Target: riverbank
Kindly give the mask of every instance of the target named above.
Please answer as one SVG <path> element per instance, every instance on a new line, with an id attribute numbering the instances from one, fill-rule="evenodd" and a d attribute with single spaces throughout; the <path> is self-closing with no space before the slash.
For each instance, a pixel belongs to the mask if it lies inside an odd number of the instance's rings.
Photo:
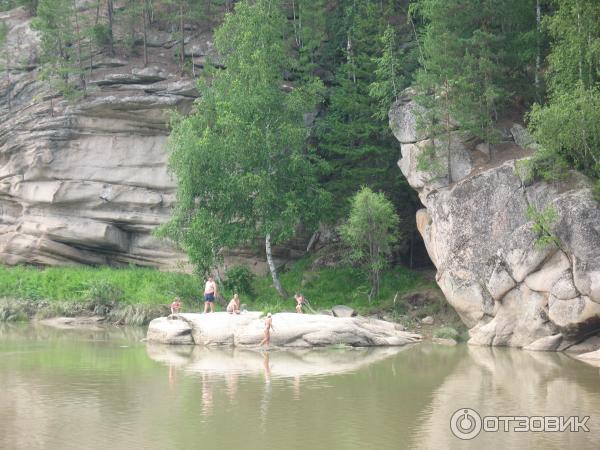
<path id="1" fill-rule="evenodd" d="M 0 267 L 0 321 L 17 321 L 36 320 L 54 317 L 104 316 L 107 323 L 145 325 L 155 318 L 168 315 L 170 302 L 176 295 L 182 298 L 184 312 L 199 312 L 203 306 L 201 299 L 202 280 L 191 274 L 161 272 L 153 269 L 135 268 L 54 267 L 42 269 L 25 266 L 13 267 Z M 309 259 L 297 262 L 280 276 L 289 293 L 300 292 L 309 300 L 313 311 L 327 311 L 337 304 L 347 305 L 361 315 L 375 317 L 402 324 L 406 328 L 430 337 L 438 333 L 447 334 L 448 328 L 459 338 L 464 329 L 458 317 L 444 299 L 429 273 L 412 271 L 398 266 L 383 273 L 380 295 L 370 303 L 367 298 L 368 282 L 365 275 L 351 267 L 312 269 Z M 251 310 L 278 312 L 294 311 L 295 303 L 293 298 L 282 300 L 273 287 L 270 277 L 249 277 L 245 291 L 241 293 L 242 303 Z M 221 302 L 217 302 L 216 310 L 224 310 L 225 302 L 234 293 L 230 283 L 224 280 Z M 421 323 L 425 317 L 432 317 L 433 323 Z"/>

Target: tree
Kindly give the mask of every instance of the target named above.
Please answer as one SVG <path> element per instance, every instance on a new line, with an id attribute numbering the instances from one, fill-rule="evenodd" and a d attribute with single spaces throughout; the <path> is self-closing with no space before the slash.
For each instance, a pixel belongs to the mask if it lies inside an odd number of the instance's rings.
<path id="1" fill-rule="evenodd" d="M 305 146 L 308 132 L 303 115 L 315 108 L 321 86 L 317 81 L 286 94 L 281 88 L 281 74 L 290 64 L 284 40 L 285 19 L 276 0 L 257 0 L 253 2 L 243 1 L 237 4 L 235 14 L 228 14 L 222 26 L 217 30 L 215 44 L 218 51 L 224 57 L 227 70 L 212 70 L 210 83 L 204 79 L 199 82 L 200 96 L 191 115 L 174 119 L 169 143 L 171 150 L 169 165 L 177 179 L 177 202 L 170 221 L 159 230 L 159 235 L 168 236 L 180 243 L 199 271 L 206 271 L 218 263 L 222 250 L 250 243 L 258 236 L 265 237 L 265 250 L 274 285 L 281 295 L 287 295 L 280 283 L 272 257 L 271 245 L 291 237 L 299 224 L 316 224 L 320 208 L 328 198 L 318 184 L 315 157 Z"/>
<path id="2" fill-rule="evenodd" d="M 378 295 L 381 271 L 385 268 L 392 244 L 397 241 L 397 229 L 399 222 L 399 216 L 395 213 L 393 204 L 387 199 L 383 193 L 374 193 L 369 187 L 363 187 L 352 199 L 351 211 L 347 223 L 340 228 L 342 238 L 352 249 L 352 259 L 360 263 L 370 273 L 371 290 L 369 294 L 369 302 Z"/>
<path id="3" fill-rule="evenodd" d="M 383 117 L 382 111 L 391 105 L 383 105 L 383 98 L 373 94 L 373 83 L 380 81 L 387 83 L 387 79 L 382 73 L 380 78 L 376 75 L 379 58 L 383 57 L 384 48 L 381 38 L 387 27 L 386 16 L 397 10 L 381 11 L 381 3 L 365 0 L 346 0 L 341 2 L 338 10 L 334 12 L 337 17 L 331 19 L 331 27 L 328 45 L 336 47 L 338 53 L 331 53 L 327 58 L 337 63 L 332 69 L 335 73 L 335 79 L 330 89 L 325 113 L 316 122 L 318 150 L 329 166 L 329 173 L 324 182 L 326 188 L 336 199 L 335 205 L 345 205 L 332 211 L 333 219 L 346 215 L 345 200 L 363 185 L 386 192 L 399 209 L 412 209 L 402 175 L 397 169 L 398 143 L 389 129 L 387 117 Z M 410 78 L 407 73 L 398 89 L 405 88 Z M 408 61 L 403 70 L 410 67 Z"/>
<path id="4" fill-rule="evenodd" d="M 199 0 L 165 0 L 168 10 L 166 16 L 166 20 L 172 24 L 174 28 L 179 31 L 179 44 L 178 53 L 180 65 L 180 73 L 183 77 L 185 68 L 185 58 L 186 24 L 199 20 L 205 17 L 203 6 Z"/>
<path id="5" fill-rule="evenodd" d="M 420 39 L 423 51 L 421 61 L 422 66 L 417 75 L 417 84 L 421 92 L 429 94 L 430 103 L 426 105 L 432 112 L 428 122 L 441 139 L 447 146 L 446 158 L 450 159 L 450 131 L 454 128 L 450 122 L 457 122 L 461 129 L 468 131 L 488 143 L 495 143 L 494 124 L 514 93 L 529 99 L 535 90 L 529 80 L 537 51 L 536 8 L 534 0 L 501 0 L 497 1 L 463 0 L 418 0 L 413 5 L 411 13 L 419 16 L 423 23 Z"/>
<path id="6" fill-rule="evenodd" d="M 4 49 L 4 54 L 0 55 L 4 58 L 4 63 L 0 64 L 0 68 L 4 69 L 7 86 L 7 102 L 9 113 L 11 109 L 11 91 L 10 68 L 10 55 L 8 46 L 6 45 Z M 0 47 L 6 44 L 7 39 L 10 28 L 4 21 L 0 21 Z"/>
<path id="7" fill-rule="evenodd" d="M 379 105 L 379 109 L 374 113 L 376 118 L 382 120 L 387 118 L 390 106 L 394 101 L 398 99 L 398 96 L 407 83 L 402 71 L 402 66 L 403 62 L 400 57 L 400 52 L 397 34 L 392 26 L 388 25 L 381 37 L 381 42 L 383 49 L 381 56 L 374 59 L 376 64 L 375 75 L 375 80 L 369 85 L 369 95 L 378 101 Z"/>
<path id="8" fill-rule="evenodd" d="M 596 179 L 600 179 L 600 74 L 600 4 L 592 0 L 577 0 L 573 1 L 553 0 L 554 13 L 546 15 L 542 22 L 543 27 L 547 30 L 551 39 L 548 58 L 547 81 L 549 92 L 547 104 L 535 104 L 529 115 L 529 125 L 541 147 L 530 163 L 534 174 L 551 180 L 565 175 L 567 167 L 575 168 Z M 600 181 L 596 188 L 600 195 Z"/>

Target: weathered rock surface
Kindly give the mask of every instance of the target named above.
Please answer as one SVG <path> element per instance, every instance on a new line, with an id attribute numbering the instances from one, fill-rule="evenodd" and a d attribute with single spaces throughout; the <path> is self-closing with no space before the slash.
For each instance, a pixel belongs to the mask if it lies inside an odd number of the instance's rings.
<path id="1" fill-rule="evenodd" d="M 318 347 L 341 344 L 356 347 L 385 346 L 400 346 L 421 341 L 421 336 L 400 330 L 395 324 L 380 320 L 357 317 L 337 318 L 333 316 L 289 313 L 273 314 L 273 330 L 271 334 L 271 345 L 278 347 Z M 248 312 L 238 315 L 220 312 L 208 314 L 179 314 L 175 316 L 154 319 L 148 326 L 147 341 L 166 344 L 193 344 L 207 346 L 225 346 L 250 347 L 259 345 L 263 338 L 264 322 L 260 312 Z"/>
<path id="2" fill-rule="evenodd" d="M 22 8 L 0 14 L 10 28 L 6 45 L 0 48 L 3 58 L 7 51 L 11 63 L 8 77 L 3 73 L 0 79 L 0 263 L 9 264 L 63 265 L 86 264 L 123 266 L 131 264 L 171 270 L 186 268 L 187 257 L 167 242 L 156 239 L 152 234 L 154 229 L 167 221 L 175 199 L 175 181 L 167 171 L 167 124 L 170 111 L 188 112 L 198 94 L 195 79 L 179 77 L 177 69 L 154 65 L 144 68 L 141 62 L 99 56 L 91 63 L 94 69 L 89 80 L 89 96 L 74 104 L 68 103 L 38 80 L 39 37 L 30 27 L 30 20 Z M 258 273 L 267 273 L 260 252 L 253 248 L 237 250 L 226 259 L 226 265 L 246 263 Z M 276 264 L 281 265 L 302 255 L 307 243 L 301 235 L 297 242 L 273 248 Z M 189 49 L 199 54 L 215 56 L 210 33 L 189 41 Z M 153 52 L 168 51 L 156 48 L 177 43 L 170 34 L 149 29 L 149 41 Z M 152 53 L 155 61 L 169 61 L 175 49 L 168 54 Z"/>
<path id="3" fill-rule="evenodd" d="M 522 126 L 515 124 L 506 135 L 514 141 L 506 144 L 512 151 L 505 158 L 497 147 L 493 153 L 497 160 L 475 164 L 482 143 L 453 130 L 451 145 L 451 166 L 448 170 L 446 149 L 437 150 L 442 161 L 437 171 L 419 165 L 420 155 L 432 142 L 424 132 L 415 130 L 421 108 L 408 98 L 396 102 L 390 112 L 390 126 L 401 145 L 402 157 L 398 164 L 410 184 L 418 193 L 425 208 L 417 212 L 417 225 L 430 256 L 437 268 L 436 279 L 447 299 L 470 329 L 470 343 L 484 345 L 505 345 L 541 350 L 560 350 L 600 331 L 600 205 L 592 196 L 591 183 L 580 174 L 573 173 L 563 182 L 550 184 L 545 182 L 524 183 L 518 175 L 517 161 L 528 157 L 530 150 L 537 145 Z M 558 219 L 551 227 L 560 244 L 539 248 L 527 212 L 530 205 L 540 211 L 552 206 L 558 214 Z"/>

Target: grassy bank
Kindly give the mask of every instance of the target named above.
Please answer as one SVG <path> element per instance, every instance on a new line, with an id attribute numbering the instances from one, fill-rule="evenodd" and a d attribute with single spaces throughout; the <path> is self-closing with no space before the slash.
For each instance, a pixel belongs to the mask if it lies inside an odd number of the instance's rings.
<path id="1" fill-rule="evenodd" d="M 17 267 L 0 267 L 0 317 L 0 321 L 94 314 L 106 316 L 112 323 L 143 324 L 154 318 L 168 313 L 168 306 L 175 295 L 183 299 L 183 311 L 200 311 L 203 282 L 193 275 L 161 272 L 152 269 L 128 268 L 57 267 L 42 269 L 21 266 Z M 434 283 L 420 274 L 400 267 L 389 270 L 383 274 L 380 295 L 370 303 L 367 298 L 369 287 L 366 275 L 356 268 L 349 267 L 327 268 L 312 271 L 309 259 L 296 262 L 288 271 L 281 274 L 282 283 L 290 293 L 301 292 L 309 301 L 315 311 L 329 309 L 336 304 L 345 304 L 365 315 L 376 315 L 401 322 L 411 329 L 420 328 L 420 319 L 429 315 L 436 318 L 436 325 L 460 326 L 455 313 L 447 304 Z M 273 287 L 270 276 L 250 278 L 250 292 L 241 292 L 241 299 L 248 309 L 276 312 L 294 311 L 295 303 L 293 299 L 281 299 Z M 225 299 L 230 298 L 234 290 L 223 287 L 222 292 Z M 217 310 L 223 310 L 223 304 L 217 304 Z"/>

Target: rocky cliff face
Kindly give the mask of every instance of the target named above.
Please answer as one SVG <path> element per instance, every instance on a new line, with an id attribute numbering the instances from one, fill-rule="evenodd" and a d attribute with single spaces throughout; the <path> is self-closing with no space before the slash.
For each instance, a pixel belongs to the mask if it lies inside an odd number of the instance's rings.
<path id="1" fill-rule="evenodd" d="M 187 112 L 197 94 L 194 79 L 180 77 L 173 63 L 177 40 L 168 32 L 151 30 L 148 39 L 150 60 L 161 63 L 144 68 L 139 58 L 125 59 L 94 55 L 89 83 L 89 96 L 79 101 L 69 103 L 50 89 L 47 83 L 38 81 L 39 38 L 30 27 L 30 20 L 22 9 L 17 9 L 0 15 L 10 28 L 7 42 L 0 52 L 2 63 L 8 54 L 9 70 L 0 72 L 0 263 L 11 264 L 29 263 L 43 265 L 88 264 L 126 265 L 131 264 L 169 269 L 178 269 L 186 264 L 186 257 L 173 246 L 152 236 L 152 231 L 167 220 L 175 198 L 175 182 L 167 171 L 167 122 L 171 111 Z M 187 39 L 186 56 L 201 68 L 209 55 L 212 64 L 223 66 L 214 51 L 210 33 L 199 32 Z M 227 264 L 245 263 L 259 273 L 267 273 L 266 265 L 255 248 L 234 251 L 226 260 Z M 309 236 L 300 235 L 285 246 L 273 249 L 279 264 L 303 255 Z"/>
<path id="2" fill-rule="evenodd" d="M 389 115 L 391 128 L 401 144 L 402 156 L 398 164 L 411 186 L 416 189 L 425 208 L 418 211 L 416 219 L 430 256 L 437 269 L 436 279 L 447 299 L 470 329 L 470 343 L 485 345 L 509 346 L 561 351 L 600 331 L 600 204 L 593 199 L 589 181 L 575 172 L 561 183 L 538 182 L 527 184 L 518 176 L 517 161 L 530 155 L 535 143 L 521 125 L 511 124 L 503 130 L 503 142 L 494 146 L 491 156 L 489 147 L 457 131 L 453 132 L 450 148 L 449 169 L 447 154 L 442 155 L 440 167 L 423 170 L 422 153 L 431 143 L 428 136 L 416 129 L 421 107 L 408 97 L 393 105 Z M 553 207 L 559 216 L 550 228 L 560 244 L 543 247 L 536 246 L 537 237 L 527 213 L 529 205 L 539 211 Z"/>
<path id="3" fill-rule="evenodd" d="M 73 264 L 128 264 L 172 268 L 186 258 L 171 246 L 152 237 L 151 231 L 166 220 L 174 200 L 174 181 L 167 172 L 166 163 L 167 116 L 171 109 L 187 110 L 192 103 L 195 93 L 193 80 L 183 80 L 157 67 L 136 68 L 118 59 L 97 59 L 90 84 L 93 89 L 90 97 L 76 104 L 70 104 L 50 91 L 45 83 L 39 82 L 37 64 L 38 38 L 21 10 L 14 10 L 4 15 L 11 28 L 7 44 L 11 63 L 8 77 L 4 73 L 0 85 L 0 262 L 9 264 L 28 263 L 48 265 Z"/>

